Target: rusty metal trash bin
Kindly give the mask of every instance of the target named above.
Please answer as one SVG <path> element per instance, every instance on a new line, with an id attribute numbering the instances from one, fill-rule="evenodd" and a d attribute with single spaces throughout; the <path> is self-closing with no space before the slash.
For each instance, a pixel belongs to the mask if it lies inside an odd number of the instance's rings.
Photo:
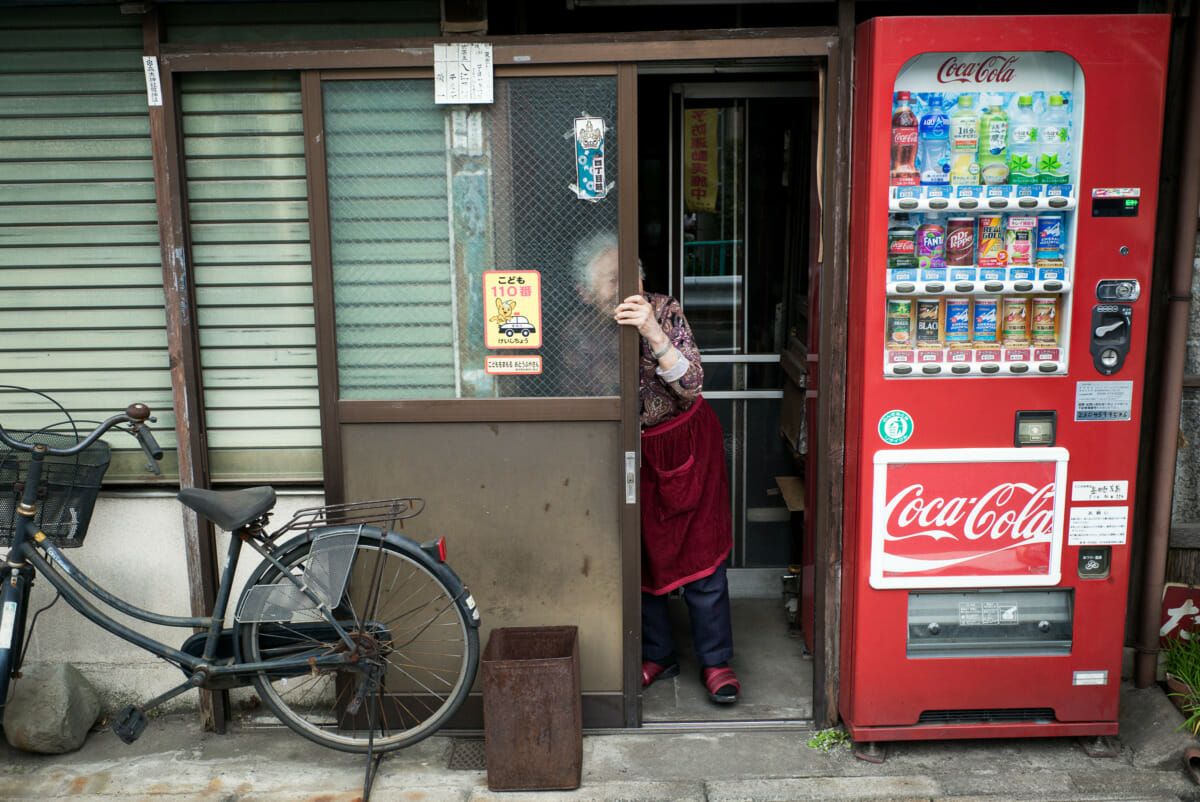
<path id="1" fill-rule="evenodd" d="M 482 684 L 488 789 L 495 791 L 570 790 L 580 786 L 582 763 L 582 722 L 578 633 L 576 626 L 498 628 L 492 631 L 482 657 Z"/>

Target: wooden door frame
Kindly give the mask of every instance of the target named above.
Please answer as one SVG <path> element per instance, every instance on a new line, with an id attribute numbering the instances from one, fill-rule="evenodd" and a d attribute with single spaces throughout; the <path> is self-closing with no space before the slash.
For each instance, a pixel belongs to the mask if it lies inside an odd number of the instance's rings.
<path id="1" fill-rule="evenodd" d="M 838 27 L 758 29 L 507 37 L 445 37 L 392 40 L 199 44 L 155 43 L 160 71 L 168 87 L 176 73 L 223 71 L 299 71 L 305 103 L 306 160 L 322 124 L 307 111 L 321 80 L 315 71 L 432 69 L 434 44 L 467 41 L 492 43 L 495 67 L 607 64 L 616 65 L 619 105 L 620 171 L 628 185 L 636 174 L 636 96 L 638 63 L 717 61 L 749 59 L 809 59 L 825 68 L 826 80 L 822 202 L 822 265 L 818 418 L 809 447 L 817 449 L 816 516 L 814 723 L 825 727 L 837 721 L 838 647 L 844 448 L 850 142 L 854 2 L 839 0 Z M 410 420 L 434 407 L 441 420 L 542 420 L 567 413 L 567 403 L 546 406 L 463 400 L 455 404 L 416 405 L 393 401 L 347 413 L 389 420 Z M 640 724 L 640 576 L 636 560 L 622 561 L 625 660 L 623 669 L 624 727 Z M 182 180 L 169 181 L 164 167 L 159 207 L 163 253 L 186 253 L 183 218 L 186 205 Z M 636 282 L 637 192 L 619 195 L 619 230 L 622 246 L 621 273 L 622 291 L 630 291 Z M 621 450 L 637 453 L 636 397 L 627 391 L 619 401 L 597 399 L 584 408 L 586 419 L 623 420 Z M 156 133 L 154 151 L 164 165 L 181 163 L 182 132 Z M 624 505 L 621 517 L 621 545 L 623 554 L 640 554 L 635 505 Z M 327 209 L 313 208 L 311 219 L 315 274 L 319 251 L 329 252 Z M 636 364 L 624 356 L 636 352 L 636 332 L 622 331 L 622 380 L 626 387 L 636 386 Z M 340 454 L 326 454 L 326 496 L 336 501 L 342 492 Z M 336 409 L 336 383 L 321 382 L 322 434 L 337 423 L 325 411 Z M 329 357 L 331 312 L 318 303 L 317 324 L 322 357 Z M 314 277 L 314 294 L 330 292 L 330 288 Z"/>

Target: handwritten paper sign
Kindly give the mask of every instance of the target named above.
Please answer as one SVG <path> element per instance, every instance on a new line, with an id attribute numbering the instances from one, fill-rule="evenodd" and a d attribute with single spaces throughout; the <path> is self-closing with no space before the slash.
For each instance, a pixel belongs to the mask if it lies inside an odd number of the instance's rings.
<path id="1" fill-rule="evenodd" d="M 491 44 L 477 43 L 461 43 L 457 44 L 434 44 L 435 104 L 450 104 L 493 103 L 493 53 Z"/>

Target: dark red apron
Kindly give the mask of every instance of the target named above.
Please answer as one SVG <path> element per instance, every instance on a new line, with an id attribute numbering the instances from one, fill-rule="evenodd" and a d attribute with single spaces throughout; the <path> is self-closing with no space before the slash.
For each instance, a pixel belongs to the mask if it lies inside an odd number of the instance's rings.
<path id="1" fill-rule="evenodd" d="M 641 511 L 642 539 L 642 590 L 659 595 L 712 573 L 728 555 L 732 547 L 730 504 L 722 430 L 715 413 L 701 396 L 685 413 L 642 432 Z"/>

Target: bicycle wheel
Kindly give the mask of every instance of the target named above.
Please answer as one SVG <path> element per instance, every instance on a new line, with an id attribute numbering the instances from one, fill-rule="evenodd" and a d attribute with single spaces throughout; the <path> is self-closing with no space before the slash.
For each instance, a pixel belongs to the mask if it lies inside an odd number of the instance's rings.
<path id="1" fill-rule="evenodd" d="M 347 586 L 334 613 L 348 633 L 353 648 L 313 611 L 299 612 L 286 622 L 266 621 L 240 624 L 242 657 L 246 662 L 351 653 L 355 661 L 345 668 L 258 672 L 253 679 L 258 694 L 284 724 L 315 743 L 346 752 L 385 752 L 411 745 L 436 731 L 458 708 L 470 692 L 479 662 L 478 632 L 456 598 L 463 594 L 438 576 L 438 566 L 415 545 L 381 540 L 364 532 L 351 549 Z M 326 572 L 310 541 L 288 550 L 279 561 L 297 576 Z M 252 594 L 255 586 L 290 584 L 269 564 L 243 594 Z"/>
<path id="2" fill-rule="evenodd" d="M 0 722 L 6 708 L 11 680 L 20 668 L 20 657 L 23 644 L 25 620 L 28 602 L 28 578 L 23 571 L 4 578 L 0 596 Z"/>

